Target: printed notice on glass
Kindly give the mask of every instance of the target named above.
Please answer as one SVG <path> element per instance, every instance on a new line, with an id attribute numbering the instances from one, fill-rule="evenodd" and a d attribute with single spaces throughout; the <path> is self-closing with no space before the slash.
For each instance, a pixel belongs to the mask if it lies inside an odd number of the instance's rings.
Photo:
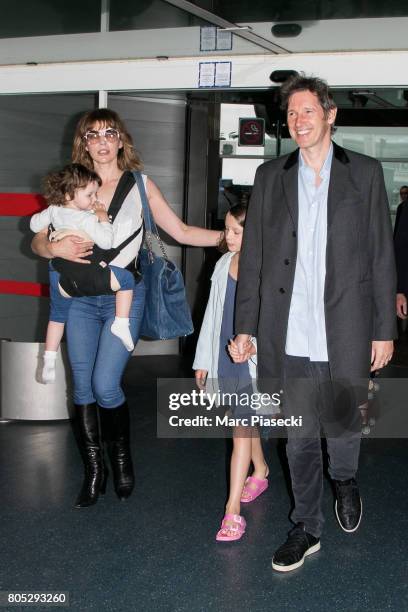
<path id="1" fill-rule="evenodd" d="M 199 74 L 198 87 L 214 87 L 215 83 L 215 73 L 216 71 L 215 66 L 216 66 L 215 62 L 199 62 Z"/>
<path id="2" fill-rule="evenodd" d="M 217 28 L 216 41 L 216 50 L 232 50 L 232 32 L 223 30 L 219 28 Z"/>
<path id="3" fill-rule="evenodd" d="M 200 27 L 200 51 L 213 51 L 216 49 L 217 35 L 217 28 L 214 26 L 207 26 L 203 27 Z"/>
<path id="4" fill-rule="evenodd" d="M 231 80 L 232 62 L 216 62 L 215 65 L 215 83 L 214 83 L 216 87 L 231 87 Z"/>

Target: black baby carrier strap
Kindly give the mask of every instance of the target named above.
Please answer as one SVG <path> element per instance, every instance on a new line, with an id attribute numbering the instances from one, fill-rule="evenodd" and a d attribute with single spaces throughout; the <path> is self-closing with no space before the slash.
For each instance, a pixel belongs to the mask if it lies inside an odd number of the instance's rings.
<path id="1" fill-rule="evenodd" d="M 105 295 L 110 295 L 114 293 L 111 288 L 111 273 L 108 264 L 115 259 L 123 249 L 135 239 L 142 230 L 143 223 L 137 230 L 116 247 L 105 250 L 94 244 L 92 254 L 86 258 L 90 261 L 89 265 L 58 258 L 52 260 L 52 267 L 60 273 L 60 284 L 62 288 L 69 296 L 74 297 Z M 124 201 L 135 183 L 135 178 L 131 172 L 126 171 L 120 179 L 114 194 L 109 210 L 109 220 L 113 223 Z"/>

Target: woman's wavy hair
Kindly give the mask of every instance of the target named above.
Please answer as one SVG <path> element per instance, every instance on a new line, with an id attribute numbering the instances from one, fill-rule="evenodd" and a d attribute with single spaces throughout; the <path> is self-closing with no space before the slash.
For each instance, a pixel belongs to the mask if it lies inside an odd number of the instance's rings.
<path id="1" fill-rule="evenodd" d="M 72 155 L 72 161 L 82 164 L 88 168 L 93 170 L 93 163 L 91 157 L 86 149 L 86 142 L 84 137 L 87 131 L 93 128 L 97 122 L 104 128 L 113 128 L 118 130 L 123 147 L 118 150 L 118 167 L 122 170 L 141 170 L 143 167 L 141 160 L 134 148 L 132 138 L 118 114 L 114 111 L 106 108 L 100 108 L 88 112 L 83 115 L 77 124 L 74 136 Z"/>
<path id="2" fill-rule="evenodd" d="M 240 203 L 231 207 L 227 214 L 231 214 L 238 222 L 244 228 L 247 209 L 247 205 Z M 227 253 L 228 249 L 225 236 L 225 232 L 224 231 L 222 237 L 218 246 L 218 250 L 223 253 Z"/>
<path id="3" fill-rule="evenodd" d="M 324 116 L 326 118 L 331 110 L 337 109 L 328 85 L 326 81 L 317 77 L 310 77 L 302 72 L 288 78 L 282 85 L 280 91 L 281 109 L 287 112 L 290 97 L 295 93 L 303 91 L 308 91 L 317 96 L 319 102 L 323 110 Z M 331 127 L 331 132 L 334 133 L 336 129 L 333 124 Z"/>
<path id="4" fill-rule="evenodd" d="M 73 163 L 66 166 L 59 171 L 50 173 L 45 177 L 43 182 L 44 186 L 44 197 L 49 205 L 63 206 L 67 204 L 67 199 L 72 200 L 75 196 L 76 190 L 85 188 L 89 183 L 96 182 L 100 187 L 103 182 L 97 173 L 81 164 Z"/>

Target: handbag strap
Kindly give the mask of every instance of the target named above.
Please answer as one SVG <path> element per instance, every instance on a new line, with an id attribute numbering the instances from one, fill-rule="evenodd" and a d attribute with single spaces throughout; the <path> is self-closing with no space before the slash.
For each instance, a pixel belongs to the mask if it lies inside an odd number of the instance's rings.
<path id="1" fill-rule="evenodd" d="M 169 260 L 163 243 L 158 232 L 149 204 L 142 175 L 139 171 L 131 171 L 138 187 L 142 205 L 145 230 L 146 228 L 145 239 L 146 245 L 149 252 L 149 258 L 152 259 L 153 255 L 153 251 L 151 239 L 151 235 L 155 237 L 161 250 L 164 259 Z"/>

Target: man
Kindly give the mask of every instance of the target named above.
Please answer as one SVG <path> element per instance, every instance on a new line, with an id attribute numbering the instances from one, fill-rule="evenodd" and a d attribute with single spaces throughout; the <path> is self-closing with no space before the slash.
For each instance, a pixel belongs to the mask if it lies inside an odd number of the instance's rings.
<path id="1" fill-rule="evenodd" d="M 407 304 L 408 290 L 408 186 L 405 185 L 400 188 L 400 197 L 401 201 L 397 209 L 394 230 L 394 242 L 397 271 L 397 291 L 396 304 L 397 316 L 401 319 L 406 319 L 408 312 Z"/>
<path id="2" fill-rule="evenodd" d="M 395 332 L 395 269 L 390 218 L 381 165 L 376 160 L 341 148 L 330 141 L 337 110 L 324 80 L 297 75 L 283 85 L 281 91 L 282 105 L 286 109 L 289 132 L 299 148 L 292 154 L 264 164 L 258 169 L 246 220 L 240 266 L 236 306 L 236 343 L 241 354 L 245 354 L 250 334 L 256 336 L 258 344 L 258 373 L 260 380 L 274 379 L 283 380 L 283 407 L 285 414 L 303 417 L 303 429 L 288 428 L 287 454 L 295 503 L 292 519 L 295 524 L 286 542 L 273 554 L 272 565 L 275 570 L 288 572 L 302 565 L 306 556 L 319 550 L 323 519 L 322 510 L 323 476 L 320 429 L 325 432 L 330 461 L 329 472 L 334 484 L 336 499 L 335 508 L 338 521 L 344 532 L 354 532 L 361 522 L 362 505 L 356 480 L 361 432 L 357 398 L 354 394 L 353 381 L 367 379 L 370 371 L 384 367 L 392 357 Z"/>

